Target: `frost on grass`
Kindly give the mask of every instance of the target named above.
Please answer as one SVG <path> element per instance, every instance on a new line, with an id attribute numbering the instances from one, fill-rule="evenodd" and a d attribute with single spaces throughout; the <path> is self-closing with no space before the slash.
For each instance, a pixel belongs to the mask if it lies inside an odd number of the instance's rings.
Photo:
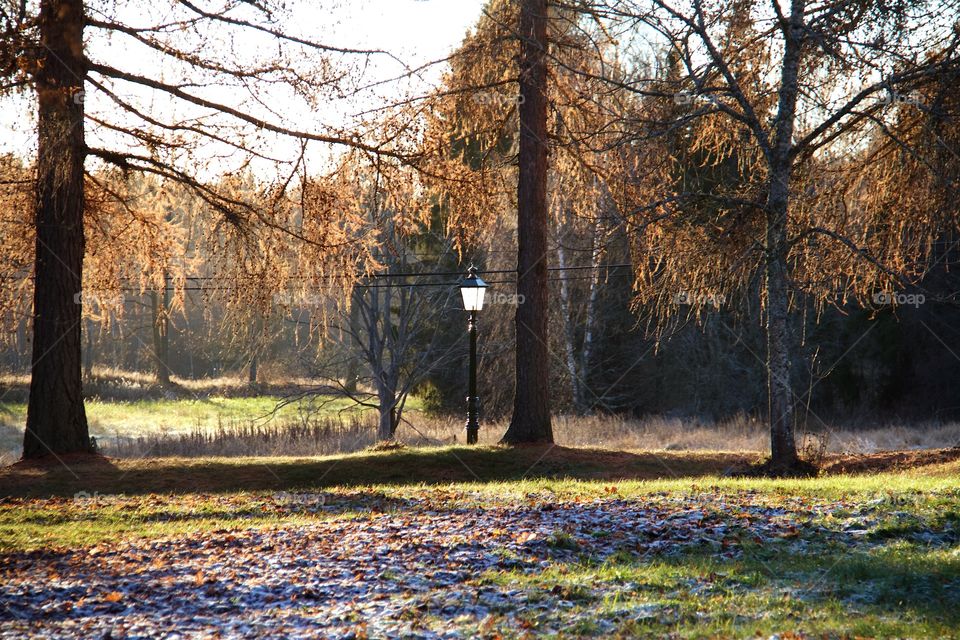
<path id="1" fill-rule="evenodd" d="M 525 632 L 581 636 L 711 629 L 769 628 L 799 633 L 838 606 L 870 607 L 885 600 L 883 576 L 871 583 L 869 568 L 848 567 L 850 558 L 876 551 L 888 543 L 925 545 L 926 549 L 948 549 L 958 543 L 957 521 L 936 510 L 913 509 L 910 520 L 890 513 L 884 500 L 862 503 L 750 492 L 660 493 L 625 499 L 614 491 L 602 497 L 556 497 L 552 492 L 494 498 L 430 489 L 391 503 L 372 490 L 333 494 L 310 511 L 318 517 L 305 524 L 214 531 L 166 538 L 119 541 L 84 549 L 7 554 L 0 575 L 0 637 L 152 637 L 176 630 L 180 637 L 427 637 L 522 636 Z M 928 597 L 951 598 L 949 587 L 956 574 L 927 575 Z M 272 509 L 303 511 L 297 501 L 275 500 Z M 840 577 L 853 570 L 862 588 L 843 590 L 852 583 Z M 818 565 L 817 557 L 848 559 Z M 938 497 L 955 505 L 957 495 Z"/>

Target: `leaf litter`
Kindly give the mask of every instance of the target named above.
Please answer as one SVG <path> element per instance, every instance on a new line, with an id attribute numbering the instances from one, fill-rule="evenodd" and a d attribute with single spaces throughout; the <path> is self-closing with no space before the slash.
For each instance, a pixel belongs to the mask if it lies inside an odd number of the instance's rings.
<path id="1" fill-rule="evenodd" d="M 584 634 L 604 635 L 615 628 L 611 620 L 577 607 L 575 603 L 636 593 L 637 584 L 604 584 L 580 588 L 533 589 L 483 578 L 505 572 L 534 575 L 566 563 L 599 563 L 621 553 L 642 559 L 696 553 L 733 561 L 756 546 L 779 545 L 786 553 L 804 553 L 811 544 L 835 543 L 853 548 L 875 543 L 870 533 L 889 525 L 884 501 L 860 503 L 738 492 L 656 493 L 633 498 L 622 498 L 615 489 L 597 498 L 561 498 L 550 492 L 495 498 L 428 488 L 401 499 L 362 489 L 347 491 L 313 501 L 243 496 L 211 497 L 221 511 L 314 513 L 315 521 L 254 528 L 239 527 L 162 538 L 121 540 L 89 548 L 10 553 L 0 557 L 0 638 L 118 638 L 393 637 L 448 638 L 568 632 L 581 616 L 590 616 L 589 623 L 578 627 Z M 609 618 L 669 622 L 672 607 L 652 602 L 609 608 Z M 914 517 L 908 533 L 926 542 L 956 543 L 956 527 L 923 528 Z M 691 588 L 709 593 L 713 586 L 709 581 Z"/>

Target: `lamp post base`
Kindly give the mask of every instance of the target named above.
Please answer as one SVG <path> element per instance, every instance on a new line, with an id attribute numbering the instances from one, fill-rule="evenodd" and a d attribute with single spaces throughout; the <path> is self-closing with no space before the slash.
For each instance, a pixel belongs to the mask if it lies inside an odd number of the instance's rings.
<path id="1" fill-rule="evenodd" d="M 478 443 L 479 424 L 478 416 L 479 412 L 479 398 L 475 396 L 471 397 L 467 397 L 467 413 L 466 434 L 467 444 L 474 444 Z"/>

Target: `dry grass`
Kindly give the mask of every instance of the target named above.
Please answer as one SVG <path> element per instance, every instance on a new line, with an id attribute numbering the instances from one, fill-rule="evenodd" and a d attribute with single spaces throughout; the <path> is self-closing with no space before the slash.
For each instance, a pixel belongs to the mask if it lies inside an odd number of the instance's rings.
<path id="1" fill-rule="evenodd" d="M 111 436 L 99 441 L 102 451 L 109 456 L 128 458 L 173 456 L 262 456 L 325 455 L 360 451 L 376 444 L 376 427 L 373 415 L 342 417 L 319 416 L 275 420 L 266 424 L 231 420 L 212 428 L 194 428 L 188 432 L 172 433 L 153 433 L 135 437 Z M 557 416 L 554 425 L 557 444 L 573 447 L 599 447 L 612 450 L 723 451 L 764 452 L 768 445 L 763 425 L 742 418 L 712 425 L 694 420 L 655 418 L 641 420 L 627 420 L 615 417 Z M 456 445 L 464 442 L 464 421 L 455 417 L 433 417 L 417 412 L 408 412 L 408 418 L 398 430 L 397 440 L 412 446 Z M 506 422 L 484 423 L 480 436 L 480 444 L 495 445 L 506 429 Z"/>
<path id="2" fill-rule="evenodd" d="M 252 385 L 242 376 L 222 376 L 214 378 L 190 379 L 171 375 L 171 385 L 160 385 L 153 374 L 105 367 L 94 367 L 92 377 L 84 381 L 84 395 L 88 398 L 97 398 L 109 401 L 135 401 L 153 399 L 224 397 L 248 397 L 252 395 L 281 395 L 314 386 L 316 382 L 303 378 L 271 378 Z M 27 401 L 30 378 L 29 373 L 0 373 L 0 400 L 10 403 Z"/>
<path id="3" fill-rule="evenodd" d="M 107 456 L 120 458 L 221 456 L 219 457 L 321 455 L 355 452 L 375 444 L 375 427 L 370 421 L 355 415 L 347 417 L 326 417 L 303 420 L 278 420 L 266 423 L 232 421 L 212 429 L 196 428 L 187 433 L 169 434 L 160 433 L 134 437 L 113 436 L 98 441 L 98 449 Z M 418 441 L 417 444 L 438 444 L 430 441 Z"/>
<path id="4" fill-rule="evenodd" d="M 364 450 L 377 442 L 374 415 L 341 413 L 345 401 L 327 399 L 322 405 L 296 405 L 267 423 L 262 419 L 288 390 L 309 387 L 309 380 L 275 380 L 252 388 L 244 379 L 233 377 L 199 380 L 174 379 L 172 387 L 159 387 L 149 374 L 99 368 L 85 387 L 88 395 L 97 397 L 88 404 L 92 432 L 105 455 L 124 458 L 156 457 L 329 455 Z M 769 436 L 761 420 L 742 415 L 716 422 L 692 417 L 655 416 L 640 418 L 559 415 L 553 420 L 556 443 L 571 447 L 597 447 L 613 450 L 644 451 L 711 451 L 766 452 Z M 948 448 L 960 445 L 960 423 L 879 424 L 863 421 L 827 427 L 822 424 L 800 432 L 800 445 L 809 459 L 820 460 L 825 454 L 864 454 L 893 450 Z M 412 398 L 397 436 L 402 443 L 415 446 L 457 445 L 464 442 L 464 419 L 458 416 L 434 417 L 419 411 L 419 400 Z M 18 458 L 25 407 L 16 397 L 27 395 L 28 376 L 0 375 L 0 465 L 12 463 Z M 507 428 L 506 421 L 484 421 L 480 435 L 480 444 L 495 445 Z"/>
<path id="5" fill-rule="evenodd" d="M 561 416 L 554 421 L 554 429 L 558 443 L 569 446 L 601 446 L 605 448 L 626 450 L 747 451 L 763 452 L 769 448 L 769 435 L 764 422 L 744 415 L 717 422 L 705 421 L 695 418 L 652 417 L 641 419 L 626 419 L 608 416 L 578 417 Z M 949 448 L 960 445 L 960 423 L 918 423 L 910 425 L 864 425 L 812 426 L 798 431 L 799 446 L 803 449 L 816 449 L 823 445 L 824 453 L 843 454 L 864 454 L 890 450 Z"/>
<path id="6" fill-rule="evenodd" d="M 376 428 L 373 415 L 362 416 L 302 416 L 297 419 L 280 419 L 264 424 L 234 420 L 213 429 L 196 428 L 187 433 L 153 434 L 137 437 L 110 437 L 100 443 L 106 455 L 129 458 L 172 456 L 263 456 L 326 455 L 360 451 L 376 444 Z M 764 453 L 769 447 L 768 433 L 761 422 L 745 417 L 714 423 L 691 419 L 653 417 L 633 420 L 609 416 L 558 416 L 554 422 L 556 444 L 571 447 L 593 447 L 621 451 L 735 451 L 749 453 Z M 893 426 L 854 430 L 849 427 L 800 433 L 800 445 L 809 458 L 820 458 L 826 454 L 868 454 L 880 451 L 949 448 L 960 445 L 960 423 L 942 424 L 924 424 L 913 427 Z M 412 411 L 397 433 L 398 440 L 412 446 L 456 445 L 464 443 L 464 422 L 454 417 L 432 417 Z M 484 423 L 480 436 L 480 444 L 495 445 L 507 427 L 505 422 Z"/>
<path id="7" fill-rule="evenodd" d="M 558 416 L 554 423 L 555 434 L 558 442 L 571 446 L 585 446 L 589 443 L 601 443 L 604 447 L 612 449 L 706 451 L 720 450 L 761 452 L 768 448 L 768 440 L 763 423 L 742 416 L 715 423 L 693 418 L 650 417 L 639 419 L 626 419 L 614 416 Z"/>

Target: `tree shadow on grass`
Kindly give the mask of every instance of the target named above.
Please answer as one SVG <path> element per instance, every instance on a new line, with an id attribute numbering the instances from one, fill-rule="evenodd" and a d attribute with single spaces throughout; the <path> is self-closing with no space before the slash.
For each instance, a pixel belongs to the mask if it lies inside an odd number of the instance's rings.
<path id="1" fill-rule="evenodd" d="M 71 496 L 79 491 L 123 494 L 255 491 L 371 485 L 441 485 L 459 482 L 493 482 L 540 478 L 600 480 L 656 479 L 723 475 L 734 466 L 756 459 L 756 454 L 673 452 L 629 452 L 550 446 L 409 448 L 384 452 L 366 452 L 335 457 L 295 458 L 166 458 L 127 460 L 80 456 L 61 456 L 37 462 L 20 463 L 0 470 L 0 495 L 22 497 Z"/>

